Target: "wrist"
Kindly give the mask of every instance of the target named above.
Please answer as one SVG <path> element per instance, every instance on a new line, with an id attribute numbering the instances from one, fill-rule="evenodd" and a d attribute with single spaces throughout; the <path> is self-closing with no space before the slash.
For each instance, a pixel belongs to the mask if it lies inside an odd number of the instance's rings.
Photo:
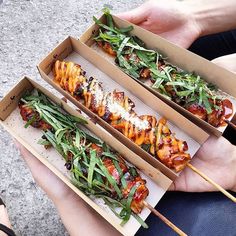
<path id="1" fill-rule="evenodd" d="M 192 23 L 193 21 L 195 26 L 198 30 L 199 36 L 200 37 L 208 34 L 209 22 L 209 18 L 211 18 L 211 10 L 209 9 L 210 8 L 206 9 L 205 5 L 201 0 L 196 2 L 191 0 L 189 1 L 185 1 L 181 2 L 184 4 L 185 11 L 189 13 L 189 15 L 192 19 Z"/>
<path id="2" fill-rule="evenodd" d="M 69 188 L 68 189 L 65 194 L 64 193 L 59 196 L 55 196 L 55 195 L 51 197 L 52 196 L 49 196 L 50 198 L 56 206 L 60 208 L 60 206 L 65 205 L 71 206 L 73 203 L 77 203 L 76 204 L 80 202 L 81 200 L 81 199 L 74 191 Z"/>
<path id="3" fill-rule="evenodd" d="M 186 1 L 178 1 L 178 7 L 181 13 L 181 14 L 185 15 L 185 17 L 188 22 L 189 28 L 190 26 L 193 33 L 194 31 L 194 36 L 195 40 L 203 35 L 203 30 L 202 20 L 201 20 L 197 10 L 196 9 L 196 3 L 197 5 L 199 4 L 195 1 L 190 0 Z"/>
<path id="4" fill-rule="evenodd" d="M 198 1 L 192 0 L 182 2 L 186 9 L 189 13 L 193 19 L 199 30 L 199 36 L 203 36 L 207 35 L 221 32 L 233 29 L 236 27 L 236 14 L 235 16 L 236 5 L 235 0 L 222 1 L 208 0 L 210 1 L 200 0 Z"/>

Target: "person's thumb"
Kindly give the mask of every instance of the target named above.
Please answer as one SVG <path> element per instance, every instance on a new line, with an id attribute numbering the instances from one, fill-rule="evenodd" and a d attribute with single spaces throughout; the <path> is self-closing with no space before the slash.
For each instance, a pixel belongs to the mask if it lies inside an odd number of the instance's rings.
<path id="1" fill-rule="evenodd" d="M 116 16 L 122 19 L 130 22 L 134 24 L 139 24 L 146 20 L 149 14 L 147 7 L 145 5 L 141 5 L 141 6 L 130 11 L 129 11 L 122 13 L 117 13 Z"/>

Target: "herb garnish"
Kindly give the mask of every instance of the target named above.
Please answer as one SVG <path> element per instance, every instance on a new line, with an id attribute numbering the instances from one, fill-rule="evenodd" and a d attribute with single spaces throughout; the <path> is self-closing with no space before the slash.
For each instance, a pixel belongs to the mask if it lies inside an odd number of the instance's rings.
<path id="1" fill-rule="evenodd" d="M 86 120 L 68 114 L 57 105 L 52 103 L 46 96 L 39 91 L 35 90 L 33 94 L 24 96 L 21 100 L 24 104 L 26 106 L 37 112 L 27 123 L 27 127 L 35 121 L 38 117 L 49 124 L 52 128 L 44 131 L 42 138 L 38 143 L 44 145 L 51 145 L 62 155 L 66 163 L 66 167 L 72 172 L 72 183 L 85 193 L 86 195 L 101 198 L 110 208 L 115 214 L 118 217 L 122 220 L 121 225 L 124 225 L 129 219 L 132 214 L 144 228 L 148 227 L 144 221 L 136 214 L 131 209 L 131 202 L 138 185 L 134 185 L 126 198 L 122 195 L 122 190 L 127 188 L 127 184 L 124 175 L 119 165 L 120 157 L 117 153 L 111 150 L 105 143 L 98 139 L 93 137 L 80 128 L 80 124 L 86 124 Z M 119 174 L 120 182 L 117 182 L 115 178 L 111 175 L 103 162 L 105 158 L 110 158 L 114 164 Z M 132 176 L 137 173 L 136 168 L 127 166 Z M 100 152 L 90 147 L 95 144 L 104 151 Z"/>
<path id="2" fill-rule="evenodd" d="M 148 69 L 150 72 L 149 78 L 153 83 L 152 88 L 156 90 L 169 99 L 188 109 L 191 104 L 198 104 L 206 109 L 207 114 L 211 114 L 213 110 L 218 110 L 223 109 L 219 106 L 217 106 L 217 100 L 222 99 L 222 96 L 217 93 L 216 87 L 203 80 L 200 76 L 193 73 L 189 73 L 174 66 L 166 62 L 161 54 L 154 50 L 146 49 L 144 43 L 135 36 L 131 35 L 130 32 L 133 28 L 131 25 L 129 28 L 124 29 L 116 27 L 110 14 L 109 9 L 105 9 L 104 12 L 106 16 L 107 24 L 104 24 L 95 17 L 94 18 L 95 23 L 100 26 L 99 34 L 93 39 L 98 42 L 108 42 L 114 52 L 116 52 L 116 57 L 115 61 L 120 68 L 128 75 L 137 80 L 142 80 L 142 73 L 143 69 Z"/>

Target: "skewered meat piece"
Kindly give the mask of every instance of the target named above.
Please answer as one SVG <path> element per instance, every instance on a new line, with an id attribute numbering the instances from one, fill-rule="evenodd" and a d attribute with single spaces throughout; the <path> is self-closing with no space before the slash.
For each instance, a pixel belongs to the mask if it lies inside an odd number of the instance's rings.
<path id="1" fill-rule="evenodd" d="M 142 79 L 146 79 L 144 80 L 150 79 L 151 75 L 151 72 L 149 68 L 143 68 L 140 72 L 140 78 Z"/>
<path id="2" fill-rule="evenodd" d="M 218 127 L 224 125 L 224 120 L 230 117 L 233 111 L 232 108 L 232 103 L 227 99 L 223 99 L 225 100 L 217 100 L 215 105 L 220 108 L 218 109 L 212 109 L 212 112 L 208 114 L 207 113 L 206 109 L 201 105 L 195 103 L 188 106 L 187 110 L 189 111 L 199 118 L 206 121 L 210 124 L 214 126 L 214 127 Z M 208 102 L 213 103 L 212 99 Z"/>
<path id="3" fill-rule="evenodd" d="M 20 113 L 24 121 L 30 122 L 30 126 L 31 125 L 36 128 L 38 128 L 44 130 L 49 130 L 53 127 L 46 122 L 47 121 L 42 120 L 37 112 L 36 112 L 31 108 L 26 105 L 22 104 L 24 103 L 19 103 Z"/>
<path id="4" fill-rule="evenodd" d="M 139 176 L 135 177 L 131 176 L 129 172 L 128 171 L 125 175 L 126 179 L 127 183 L 128 181 L 127 188 L 123 189 L 123 191 L 122 192 L 124 197 L 127 198 L 130 191 L 134 186 L 137 188 L 135 192 L 131 203 L 131 207 L 132 211 L 136 213 L 136 214 L 141 213 L 142 210 L 144 206 L 143 201 L 145 199 L 146 199 L 149 193 L 149 191 L 145 184 L 146 184 L 146 181 Z"/>
<path id="5" fill-rule="evenodd" d="M 218 127 L 226 125 L 225 120 L 231 117 L 233 113 L 233 103 L 228 99 L 224 99 L 224 95 L 219 94 L 222 93 L 216 87 L 204 80 L 199 76 L 181 69 L 167 62 L 160 53 L 155 50 L 147 49 L 141 39 L 129 33 L 129 30 L 124 32 L 122 29 L 109 25 L 108 28 L 104 25 L 98 24 L 97 20 L 94 22 L 99 25 L 99 32 L 94 39 L 99 47 L 100 47 L 111 56 L 115 57 L 115 62 L 123 71 L 134 79 L 145 80 L 150 80 L 153 84 L 152 88 L 190 112 L 195 116 L 207 122 L 211 125 L 218 128 Z M 107 15 L 111 22 L 112 20 L 112 15 Z M 114 38 L 116 39 L 114 44 Z"/>
<path id="6" fill-rule="evenodd" d="M 126 183 L 126 187 L 122 189 L 122 194 L 125 199 L 128 198 L 129 194 L 131 190 L 135 185 L 136 189 L 131 202 L 131 208 L 134 213 L 139 214 L 142 210 L 144 206 L 143 201 L 148 197 L 149 191 L 146 185 L 146 181 L 140 177 L 140 176 L 136 171 L 134 177 L 130 172 L 130 170 L 121 156 L 118 156 L 118 165 L 121 171 L 121 174 L 115 165 L 113 159 L 109 157 L 103 157 L 103 148 L 92 142 L 89 149 L 96 150 L 97 158 L 101 158 L 103 164 L 119 186 L 122 188 L 121 182 L 121 178 L 125 178 L 124 179 Z M 33 127 L 43 129 L 44 131 L 48 130 L 52 130 L 52 126 L 40 118 L 39 113 L 32 108 L 25 104 L 20 103 L 19 106 L 21 115 L 23 120 L 27 122 L 31 120 L 33 116 L 37 117 L 37 122 L 32 122 L 31 124 Z M 71 170 L 71 164 L 73 161 L 73 157 L 74 157 L 73 153 L 69 151 L 67 154 L 67 161 L 66 165 L 67 169 Z M 88 170 L 83 170 L 86 175 L 88 174 Z M 84 145 L 88 145 L 90 142 L 88 143 L 84 143 Z"/>
<path id="7" fill-rule="evenodd" d="M 216 103 L 216 105 L 221 109 L 213 109 L 213 111 L 209 114 L 207 116 L 207 122 L 216 127 L 218 127 L 224 125 L 225 123 L 224 121 L 230 117 L 233 112 L 232 103 L 227 99 L 223 99 L 225 100 L 218 100 Z"/>
<path id="8" fill-rule="evenodd" d="M 197 117 L 203 120 L 206 120 L 207 118 L 207 112 L 205 108 L 201 105 L 197 104 L 193 103 L 195 104 L 190 104 L 192 105 L 188 106 L 187 110 L 189 111 Z"/>
<path id="9" fill-rule="evenodd" d="M 68 81 L 73 84 L 77 84 L 76 89 L 81 88 L 80 99 L 83 99 L 85 106 L 104 120 L 108 122 L 111 126 L 118 130 L 125 136 L 139 146 L 146 145 L 150 145 L 148 152 L 155 156 L 168 167 L 178 171 L 182 170 L 190 159 L 190 155 L 185 152 L 189 149 L 186 144 L 186 148 L 179 148 L 183 142 L 175 138 L 175 137 L 170 131 L 164 118 L 157 121 L 155 117 L 150 115 L 144 115 L 138 116 L 134 110 L 135 104 L 126 96 L 124 92 L 113 90 L 115 91 L 107 93 L 103 91 L 102 83 L 95 78 L 91 77 L 88 79 L 84 76 L 82 81 L 78 82 L 78 74 L 80 74 L 82 70 L 80 66 L 69 62 L 63 62 L 57 61 L 55 65 L 56 69 L 54 69 L 55 78 L 54 80 L 61 85 L 63 89 L 71 93 L 76 98 L 74 90 L 69 90 L 68 86 L 63 86 L 62 81 Z M 77 73 L 71 74 L 69 71 L 74 71 Z M 169 143 L 163 143 L 164 141 L 169 140 Z M 73 64 L 76 68 L 73 70 Z M 68 78 L 65 78 L 67 74 Z M 74 79 L 77 82 L 73 82 Z M 73 88 L 73 85 L 69 87 Z"/>
<path id="10" fill-rule="evenodd" d="M 187 143 L 185 141 L 181 141 L 175 138 L 175 137 L 170 131 L 166 124 L 166 120 L 163 118 L 159 120 L 157 128 L 156 137 L 156 154 L 161 161 L 167 166 L 170 168 L 175 169 L 176 172 L 178 172 L 184 168 L 186 164 L 186 161 L 192 160 L 191 159 L 190 155 L 186 152 L 188 149 Z"/>
<path id="11" fill-rule="evenodd" d="M 112 56 L 116 56 L 116 53 L 112 48 L 110 43 L 103 41 L 99 41 L 98 43 L 99 45 L 104 51 Z"/>
<path id="12" fill-rule="evenodd" d="M 69 92 L 73 95 L 75 96 L 79 96 L 81 95 L 80 90 L 81 90 L 81 86 L 86 82 L 85 73 L 81 68 L 81 66 L 72 62 L 64 62 L 56 61 L 54 66 L 53 68 L 55 81 L 58 82 L 61 87 L 65 90 Z"/>
<path id="13" fill-rule="evenodd" d="M 147 182 L 138 175 L 136 176 L 131 175 L 127 166 L 123 159 L 119 156 L 119 162 L 118 164 L 121 170 L 125 180 L 127 184 L 127 187 L 122 190 L 123 195 L 126 199 L 128 197 L 130 190 L 131 192 L 132 187 L 136 186 L 137 188 L 133 197 L 131 204 L 131 208 L 136 214 L 140 213 L 144 206 L 143 204 L 143 200 L 147 197 L 149 193 L 148 189 L 145 184 Z M 106 168 L 116 181 L 119 185 L 121 181 L 121 177 L 117 169 L 114 164 L 113 160 L 110 158 L 105 157 L 107 158 L 103 158 L 103 163 Z M 103 151 L 102 148 L 95 144 L 92 144 L 90 147 L 98 152 L 100 157 L 101 156 Z"/>

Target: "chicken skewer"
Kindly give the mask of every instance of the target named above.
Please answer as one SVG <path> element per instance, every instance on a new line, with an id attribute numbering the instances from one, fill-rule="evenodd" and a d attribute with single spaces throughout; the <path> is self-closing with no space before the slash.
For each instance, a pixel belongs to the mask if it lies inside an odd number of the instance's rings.
<path id="1" fill-rule="evenodd" d="M 107 25 L 102 24 L 101 22 L 94 17 L 95 23 L 100 26 L 99 32 L 98 36 L 94 38 L 98 45 L 100 47 L 107 53 L 115 58 L 116 64 L 126 73 L 133 78 L 145 82 L 149 81 L 152 83 L 151 87 L 169 99 L 183 107 L 197 117 L 207 122 L 214 127 L 219 127 L 224 126 L 230 121 L 226 120 L 231 117 L 233 113 L 233 106 L 230 100 L 224 97 L 215 86 L 206 82 L 199 76 L 182 70 L 165 61 L 161 54 L 153 50 L 146 49 L 143 42 L 128 33 L 132 28 L 123 32 L 125 30 L 114 27 L 112 17 L 108 11 L 105 11 L 107 19 Z"/>
<path id="2" fill-rule="evenodd" d="M 79 100 L 84 100 L 84 105 L 132 141 L 146 150 L 151 154 L 157 158 L 168 167 L 175 170 L 177 172 L 181 171 L 186 165 L 191 158 L 187 152 L 188 148 L 187 143 L 184 141 L 178 140 L 170 130 L 167 125 L 166 119 L 162 118 L 158 121 L 154 116 L 146 115 L 138 116 L 134 110 L 135 105 L 124 93 L 115 90 L 112 92 L 104 92 L 102 84 L 96 79 L 91 76 L 88 80 L 85 76 L 85 73 L 80 65 L 70 62 L 56 61 L 54 68 L 54 81 L 67 91 L 74 97 Z"/>
<path id="3" fill-rule="evenodd" d="M 135 167 L 128 166 L 121 156 L 112 150 L 103 142 L 91 136 L 78 127 L 78 123 L 84 124 L 86 121 L 67 114 L 59 107 L 49 101 L 47 97 L 37 91 L 36 94 L 28 95 L 21 99 L 19 106 L 22 119 L 27 122 L 25 127 L 31 126 L 43 130 L 44 135 L 39 143 L 48 148 L 52 146 L 64 157 L 66 164 L 66 168 L 71 171 L 73 179 L 73 183 L 87 195 L 102 198 L 104 201 L 118 217 L 122 219 L 122 226 L 126 223 L 132 214 L 140 223 L 144 227 L 148 227 L 138 215 L 147 204 L 152 211 L 152 208 L 145 200 L 150 192 L 146 186 L 146 180 L 142 179 Z M 174 225 L 166 219 L 167 224 L 181 235 L 186 235 Z M 118 214 L 116 207 L 122 208 Z M 160 216 L 164 217 L 159 212 Z"/>
<path id="4" fill-rule="evenodd" d="M 85 106 L 104 120 L 108 122 L 111 126 L 118 130 L 135 143 L 143 148 L 146 144 L 148 147 L 147 151 L 158 159 L 168 167 L 173 169 L 177 172 L 181 171 L 187 166 L 202 177 L 205 176 L 201 171 L 196 172 L 192 165 L 188 164 L 191 158 L 188 152 L 187 154 L 188 146 L 186 141 L 179 140 L 171 132 L 166 123 L 166 119 L 162 118 L 158 121 L 154 116 L 146 115 L 138 116 L 134 110 L 135 104 L 122 92 L 115 91 L 107 93 L 103 91 L 102 84 L 96 79 L 91 76 L 88 80 L 81 66 L 72 62 L 56 61 L 53 69 L 54 73 L 54 81 L 78 100 L 83 99 Z M 236 203 L 236 198 L 230 194 L 208 177 L 205 180 L 212 184 L 227 197 Z"/>

